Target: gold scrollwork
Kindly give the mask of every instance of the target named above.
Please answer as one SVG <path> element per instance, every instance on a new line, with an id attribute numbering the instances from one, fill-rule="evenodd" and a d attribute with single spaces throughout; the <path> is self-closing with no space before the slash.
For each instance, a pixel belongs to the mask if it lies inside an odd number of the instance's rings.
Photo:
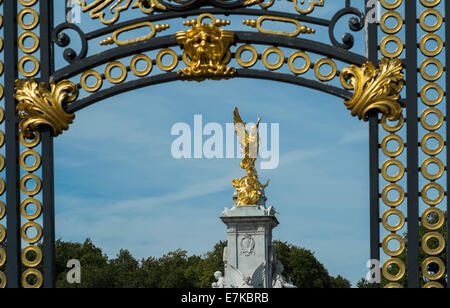
<path id="1" fill-rule="evenodd" d="M 300 33 L 305 34 L 312 34 L 316 32 L 316 30 L 305 26 L 302 26 L 298 20 L 291 18 L 272 16 L 263 15 L 256 20 L 252 19 L 243 20 L 243 24 L 255 28 L 257 28 L 259 32 L 269 34 L 282 35 L 292 37 L 297 37 Z M 270 30 L 262 28 L 262 23 L 266 20 L 273 21 L 277 21 L 281 22 L 294 24 L 296 26 L 296 30 L 293 32 L 289 32 Z"/>
<path id="2" fill-rule="evenodd" d="M 303 9 L 298 6 L 298 0 L 290 0 L 293 1 L 294 6 L 297 11 L 298 12 L 302 14 L 308 14 L 312 12 L 315 8 L 315 6 L 323 6 L 324 4 L 324 0 L 309 0 L 309 6 L 307 9 Z M 305 0 L 301 0 L 300 3 L 303 4 L 304 4 Z"/>
<path id="3" fill-rule="evenodd" d="M 78 97 L 78 88 L 73 82 L 66 80 L 61 81 L 55 85 L 54 81 L 50 83 L 50 89 L 48 89 L 45 83 L 39 83 L 34 79 L 28 80 L 16 80 L 15 87 L 15 97 L 18 101 L 17 108 L 21 120 L 18 127 L 26 138 L 32 138 L 38 130 L 38 126 L 42 124 L 49 125 L 53 130 L 53 135 L 58 136 L 63 130 L 67 130 L 70 124 L 74 121 L 75 115 L 71 114 L 65 112 L 63 105 L 67 103 L 72 102 Z"/>
<path id="4" fill-rule="evenodd" d="M 184 62 L 189 66 L 177 72 L 183 78 L 199 81 L 203 81 L 207 78 L 216 80 L 223 79 L 227 79 L 235 76 L 237 71 L 233 67 L 226 66 L 228 58 L 229 51 L 230 46 L 235 44 L 235 36 L 234 32 L 221 29 L 220 26 L 229 25 L 230 21 L 217 19 L 212 14 L 206 13 L 201 15 L 196 19 L 183 22 L 184 25 L 193 27 L 189 30 L 176 32 L 176 38 L 178 43 L 185 52 L 189 60 Z M 202 22 L 206 18 L 211 19 L 211 23 L 207 24 Z"/>
<path id="5" fill-rule="evenodd" d="M 110 45 L 115 43 L 116 45 L 121 46 L 127 45 L 149 39 L 155 36 L 156 33 L 166 30 L 170 27 L 168 24 L 158 25 L 155 26 L 153 23 L 146 21 L 148 22 L 142 22 L 128 26 L 124 27 L 114 31 L 112 36 L 105 39 L 100 42 L 100 45 Z M 128 40 L 122 41 L 118 39 L 119 34 L 129 31 L 138 29 L 148 27 L 150 28 L 150 33 L 146 35 L 136 38 Z"/>
<path id="6" fill-rule="evenodd" d="M 389 60 L 384 58 L 379 62 L 379 67 L 377 70 L 372 63 L 368 62 L 360 68 L 354 65 L 343 69 L 340 75 L 340 80 L 345 89 L 354 89 L 354 95 L 352 99 L 345 102 L 345 104 L 353 116 L 357 116 L 361 119 L 368 120 L 368 113 L 370 110 L 377 109 L 388 116 L 388 119 L 392 121 L 398 120 L 402 114 L 402 108 L 398 101 L 400 97 L 400 92 L 404 84 L 402 69 L 403 69 L 402 61 L 397 58 Z"/>

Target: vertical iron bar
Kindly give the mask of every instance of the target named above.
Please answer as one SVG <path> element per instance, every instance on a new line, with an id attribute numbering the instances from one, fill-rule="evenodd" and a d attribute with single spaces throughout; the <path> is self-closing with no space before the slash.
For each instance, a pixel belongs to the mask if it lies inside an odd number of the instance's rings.
<path id="1" fill-rule="evenodd" d="M 418 63 L 417 56 L 417 0 L 405 1 L 406 57 L 406 92 L 407 114 L 407 213 L 408 222 L 407 232 L 408 236 L 407 243 L 408 283 L 408 288 L 419 288 L 419 223 L 418 219 L 419 215 L 418 168 L 418 128 L 417 83 L 418 79 L 417 74 L 417 67 Z"/>
<path id="2" fill-rule="evenodd" d="M 6 165 L 6 196 L 7 218 L 7 288 L 20 288 L 21 264 L 20 258 L 21 250 L 20 227 L 20 214 L 19 210 L 20 196 L 19 184 L 20 170 L 18 162 L 19 152 L 18 132 L 16 104 L 14 97 L 14 89 L 15 81 L 18 75 L 17 68 L 18 57 L 17 42 L 17 33 L 18 33 L 16 20 L 17 12 L 17 1 L 4 1 L 4 59 L 5 73 L 4 77 L 5 89 L 4 91 L 5 99 Z"/>
<path id="3" fill-rule="evenodd" d="M 379 238 L 380 238 L 379 213 L 379 170 L 379 136 L 378 111 L 373 111 L 369 113 L 369 164 L 370 186 L 370 256 L 371 260 L 376 260 L 380 261 Z M 373 63 L 378 63 L 378 42 L 377 23 L 366 23 L 366 53 L 369 60 Z M 366 0 L 366 15 L 370 13 L 371 8 Z M 379 288 L 380 284 L 376 282 L 372 284 L 372 288 Z"/>
<path id="4" fill-rule="evenodd" d="M 56 264 L 55 241 L 54 187 L 54 163 L 53 138 L 50 126 L 43 126 L 41 130 L 42 164 L 42 184 L 43 212 L 43 260 L 44 288 L 56 288 Z M 54 13 L 53 0 L 40 0 L 41 26 L 40 24 L 41 58 L 41 80 L 48 84 L 50 80 L 50 76 L 54 70 L 53 45 L 51 39 L 51 33 L 53 29 L 53 15 Z"/>
<path id="5" fill-rule="evenodd" d="M 450 177 L 448 173 L 448 165 L 450 161 L 449 141 L 450 133 L 449 112 L 450 114 L 450 95 L 448 94 L 450 90 L 450 72 L 446 69 L 446 148 L 447 156 L 446 160 L 447 172 L 447 220 L 447 244 L 446 246 L 447 258 L 446 262 L 447 266 L 447 273 L 449 273 L 450 263 L 450 255 L 448 245 L 450 245 L 450 226 L 448 218 L 450 211 L 450 200 L 448 194 L 450 190 Z M 450 19 L 446 17 L 445 22 L 445 42 L 450 42 Z M 445 48 L 445 52 L 446 56 L 445 67 L 450 64 L 450 47 L 446 44 Z M 445 16 L 449 16 L 446 14 L 450 14 L 450 1 L 445 1 Z M 450 288 L 450 277 L 447 277 L 447 288 Z"/>

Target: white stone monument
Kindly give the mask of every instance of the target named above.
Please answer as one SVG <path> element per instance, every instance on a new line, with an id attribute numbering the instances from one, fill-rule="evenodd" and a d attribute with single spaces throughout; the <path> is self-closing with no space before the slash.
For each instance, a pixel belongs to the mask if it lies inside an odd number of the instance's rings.
<path id="1" fill-rule="evenodd" d="M 262 185 L 259 181 L 257 172 L 254 166 L 256 160 L 259 144 L 258 126 L 260 120 L 250 128 L 250 133 L 245 129 L 245 124 L 241 119 L 236 107 L 234 114 L 235 129 L 243 149 L 244 157 L 240 165 L 247 172 L 246 176 L 232 181 L 236 191 L 234 196 L 235 204 L 231 209 L 225 209 L 220 218 L 227 227 L 227 245 L 225 249 L 223 258 L 225 264 L 224 275 L 219 271 L 215 273 L 216 282 L 211 285 L 215 288 L 296 288 L 291 283 L 286 281 L 282 274 L 284 266 L 275 257 L 272 241 L 272 231 L 279 223 L 275 215 L 277 213 L 273 207 L 265 208 L 266 199 L 264 191 L 268 184 Z"/>

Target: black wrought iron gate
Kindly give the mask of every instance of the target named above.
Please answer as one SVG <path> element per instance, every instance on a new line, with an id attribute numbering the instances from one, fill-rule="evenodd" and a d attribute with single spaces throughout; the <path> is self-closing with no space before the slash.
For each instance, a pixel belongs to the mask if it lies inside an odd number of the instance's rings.
<path id="1" fill-rule="evenodd" d="M 450 53 L 445 44 L 450 35 L 450 25 L 445 19 L 445 12 L 450 11 L 450 2 L 438 0 L 342 0 L 340 8 L 329 19 L 313 16 L 315 12 L 329 5 L 329 0 L 290 1 L 292 12 L 277 9 L 278 0 L 108 0 L 73 1 L 102 28 L 86 33 L 82 26 L 69 21 L 55 26 L 54 15 L 70 13 L 56 11 L 54 0 L 2 0 L 0 4 L 1 19 L 0 62 L 1 133 L 0 194 L 4 196 L 0 204 L 0 287 L 55 287 L 55 240 L 53 139 L 68 128 L 78 110 L 119 93 L 170 81 L 241 78 L 267 79 L 316 89 L 341 98 L 352 115 L 368 121 L 370 133 L 370 194 L 367 205 L 370 216 L 370 258 L 381 262 L 382 281 L 374 281 L 372 286 L 399 287 L 447 287 L 447 265 L 450 261 L 445 249 L 449 239 L 446 215 L 449 206 L 447 195 L 450 179 L 446 174 L 450 152 L 446 150 L 446 139 L 450 132 L 446 114 L 450 102 L 445 91 L 450 81 L 445 69 Z M 347 32 L 338 40 L 335 33 L 337 22 L 347 17 L 349 31 L 366 33 L 366 55 L 353 52 L 354 36 Z M 272 29 L 263 25 L 264 20 L 289 24 L 296 30 L 291 32 Z M 120 33 L 149 29 L 149 33 L 125 40 L 119 38 Z M 329 43 L 317 41 L 315 34 L 320 28 L 328 31 Z M 140 12 L 143 17 L 128 19 L 122 18 L 130 9 Z M 226 18 L 239 19 L 245 29 L 223 30 L 237 26 Z M 170 32 L 169 26 L 183 23 L 186 31 Z M 75 47 L 67 31 L 77 34 L 80 44 Z M 66 65 L 56 68 L 54 60 L 63 57 Z M 206 52 L 195 46 L 200 40 L 207 45 Z M 271 54 L 276 54 L 277 62 L 268 61 Z M 27 210 L 29 204 L 34 204 L 34 213 Z M 169 64 L 162 62 L 163 56 L 171 59 Z M 112 70 L 120 70 L 119 76 L 112 74 Z M 329 72 L 324 74 L 322 67 L 327 67 Z M 242 53 L 251 53 L 248 60 Z M 304 62 L 299 68 L 296 59 Z"/>

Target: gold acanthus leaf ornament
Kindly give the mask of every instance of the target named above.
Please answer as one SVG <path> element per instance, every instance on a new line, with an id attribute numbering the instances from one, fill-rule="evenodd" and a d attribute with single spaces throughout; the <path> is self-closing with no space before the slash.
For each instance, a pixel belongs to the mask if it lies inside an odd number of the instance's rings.
<path id="1" fill-rule="evenodd" d="M 230 78 L 236 75 L 236 69 L 227 65 L 231 58 L 230 46 L 235 44 L 234 32 L 221 29 L 220 26 L 230 25 L 230 21 L 226 20 L 217 19 L 211 14 L 202 14 L 196 19 L 183 22 L 185 26 L 192 26 L 191 30 L 176 32 L 176 38 L 178 43 L 184 51 L 183 54 L 183 60 L 188 67 L 177 71 L 182 78 L 200 81 L 207 79 L 212 79 L 217 80 Z M 202 22 L 206 18 L 210 19 L 211 23 L 207 24 Z"/>
<path id="2" fill-rule="evenodd" d="M 265 189 L 268 185 L 269 181 L 264 185 L 260 183 L 255 165 L 259 150 L 259 144 L 260 140 L 258 131 L 260 120 L 259 118 L 256 125 L 251 125 L 250 132 L 247 131 L 245 122 L 241 118 L 237 107 L 236 109 L 235 107 L 233 121 L 234 119 L 234 128 L 239 142 L 242 148 L 242 153 L 244 156 L 240 164 L 241 168 L 246 171 L 246 175 L 239 179 L 232 180 L 232 183 L 236 191 L 237 198 L 236 199 L 236 205 L 239 206 L 256 205 L 258 201 L 263 194 Z"/>
<path id="3" fill-rule="evenodd" d="M 361 68 L 355 65 L 352 65 L 342 70 L 340 77 L 341 84 L 348 90 L 354 90 L 354 94 L 352 98 L 344 103 L 351 112 L 352 116 L 357 116 L 361 119 L 368 120 L 368 113 L 370 110 L 377 109 L 388 117 L 389 120 L 394 121 L 398 120 L 402 114 L 402 108 L 399 102 L 400 92 L 404 85 L 402 60 L 397 58 L 388 60 L 384 57 L 379 63 L 378 69 L 370 62 L 363 64 Z"/>
<path id="4" fill-rule="evenodd" d="M 15 85 L 15 99 L 18 101 L 17 108 L 20 119 L 19 128 L 26 138 L 33 138 L 34 132 L 38 130 L 38 126 L 43 125 L 49 125 L 53 131 L 53 136 L 57 136 L 61 134 L 63 130 L 67 130 L 70 124 L 74 121 L 75 115 L 67 113 L 64 109 L 63 105 L 76 100 L 78 96 L 78 89 L 75 83 L 67 80 L 60 81 L 56 84 L 53 82 L 50 83 L 50 89 L 47 88 L 47 84 L 43 82 L 39 83 L 34 79 L 28 80 L 16 80 Z"/>

